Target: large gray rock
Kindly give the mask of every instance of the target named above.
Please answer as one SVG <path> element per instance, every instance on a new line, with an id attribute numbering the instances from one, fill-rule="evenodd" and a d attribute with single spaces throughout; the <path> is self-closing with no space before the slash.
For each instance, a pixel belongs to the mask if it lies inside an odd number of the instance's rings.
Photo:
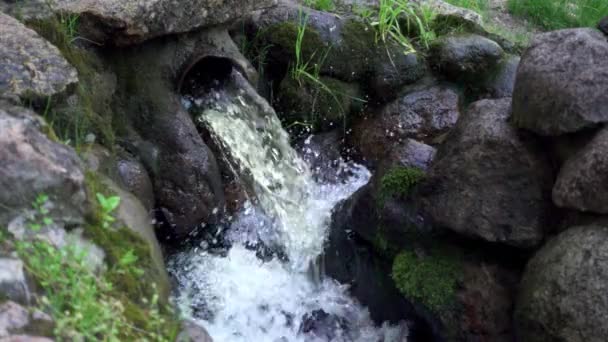
<path id="1" fill-rule="evenodd" d="M 462 117 L 447 139 L 440 147 L 424 187 L 423 203 L 425 211 L 436 225 L 447 228 L 467 236 L 519 247 L 532 247 L 541 242 L 544 236 L 545 222 L 550 202 L 551 174 L 547 163 L 538 152 L 534 150 L 532 144 L 528 144 L 508 122 L 510 114 L 510 98 L 496 100 L 484 100 L 473 103 Z"/>
<path id="2" fill-rule="evenodd" d="M 213 342 L 213 339 L 209 335 L 207 331 L 201 326 L 191 321 L 184 321 L 182 324 L 182 330 L 178 336 L 175 342 Z"/>
<path id="3" fill-rule="evenodd" d="M 383 107 L 376 116 L 361 120 L 353 127 L 353 132 L 350 140 L 353 145 L 358 148 L 367 159 L 373 162 L 377 162 L 384 159 L 388 155 L 392 154 L 396 157 L 400 158 L 399 146 L 403 147 L 409 137 L 432 145 L 436 137 L 446 132 L 455 125 L 460 115 L 461 98 L 459 93 L 450 87 L 440 86 L 430 86 L 404 95 Z"/>
<path id="4" fill-rule="evenodd" d="M 0 102 L 0 159 L 0 189 L 0 225 L 7 225 L 9 221 L 31 207 L 37 196 L 45 193 L 54 204 L 49 215 L 54 221 L 69 224 L 82 224 L 84 220 L 86 197 L 84 185 L 84 174 L 81 168 L 79 159 L 74 151 L 65 145 L 52 141 L 39 130 L 48 129 L 43 121 L 32 112 L 23 108 L 10 105 L 5 102 Z"/>
<path id="5" fill-rule="evenodd" d="M 73 16 L 78 18 L 78 34 L 90 40 L 100 43 L 108 43 L 122 45 L 136 43 L 159 36 L 188 32 L 199 28 L 219 25 L 230 22 L 255 10 L 272 6 L 276 0 L 218 0 L 214 1 L 204 0 L 175 1 L 169 0 L 53 0 L 32 0 L 23 2 L 14 3 L 10 1 L 0 2 L 0 9 L 14 16 L 18 15 L 26 20 L 33 19 L 47 18 L 55 14 L 61 13 L 65 16 Z"/>
<path id="6" fill-rule="evenodd" d="M 520 61 L 520 57 L 516 56 L 510 56 L 501 61 L 500 63 L 493 72 L 492 72 L 481 82 L 481 90 L 490 98 L 497 98 L 512 97 L 513 93 L 517 71 Z"/>
<path id="7" fill-rule="evenodd" d="M 25 276 L 25 266 L 20 259 L 12 258 L 0 258 L 0 298 L 5 298 L 20 303 L 29 304 L 32 294 L 29 285 Z"/>
<path id="8" fill-rule="evenodd" d="M 517 74 L 515 89 L 513 96 L 513 118 L 518 126 L 542 135 L 554 136 L 566 133 L 570 133 L 608 121 L 608 91 L 608 67 L 608 39 L 595 29 L 580 28 L 556 31 L 538 35 L 532 41 L 529 48 L 523 55 Z"/>
<path id="9" fill-rule="evenodd" d="M 58 94 L 64 93 L 69 86 L 78 82 L 77 72 L 63 57 L 58 49 L 42 38 L 34 31 L 28 28 L 12 17 L 0 12 L 0 62 L 0 96 L 18 97 L 22 99 L 43 99 Z"/>
<path id="10" fill-rule="evenodd" d="M 562 167 L 553 190 L 553 199 L 556 205 L 560 207 L 566 207 L 576 209 L 585 212 L 591 212 L 603 214 L 608 214 L 608 129 L 605 128 L 598 132 L 591 142 L 566 161 Z"/>
<path id="11" fill-rule="evenodd" d="M 494 68 L 502 57 L 504 52 L 500 45 L 492 40 L 475 34 L 466 34 L 464 35 L 450 35 L 442 37 L 433 43 L 430 50 L 430 56 L 431 64 L 441 73 L 451 79 L 460 80 L 473 80 L 478 79 L 486 73 Z"/>
<path id="12" fill-rule="evenodd" d="M 521 283 L 515 314 L 516 326 L 521 340 L 533 342 L 542 341 L 596 342 L 605 341 L 608 334 L 608 327 L 605 323 L 608 316 L 608 265 L 606 261 L 608 257 L 608 228 L 604 226 L 582 226 L 568 229 L 546 244 L 532 259 L 528 264 Z"/>

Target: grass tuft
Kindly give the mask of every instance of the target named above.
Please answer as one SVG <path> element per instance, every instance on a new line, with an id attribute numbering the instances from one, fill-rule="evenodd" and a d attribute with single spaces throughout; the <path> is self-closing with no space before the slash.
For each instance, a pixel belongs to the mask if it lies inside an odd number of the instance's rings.
<path id="1" fill-rule="evenodd" d="M 575 27 L 595 27 L 600 20 L 608 14 L 608 1 L 604 0 L 508 0 L 508 10 L 515 15 L 527 18 L 535 24 L 547 30 L 554 30 Z"/>

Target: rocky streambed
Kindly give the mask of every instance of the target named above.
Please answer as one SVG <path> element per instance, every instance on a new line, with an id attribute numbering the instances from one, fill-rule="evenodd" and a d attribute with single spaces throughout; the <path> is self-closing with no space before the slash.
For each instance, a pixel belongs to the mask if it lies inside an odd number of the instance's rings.
<path id="1" fill-rule="evenodd" d="M 222 341 L 604 341 L 608 337 L 603 318 L 608 314 L 606 249 L 607 175 L 608 41 L 604 20 L 599 26 L 540 33 L 523 47 L 487 30 L 479 14 L 438 1 L 417 1 L 411 13 L 430 8 L 433 14 L 422 28 L 434 32 L 433 38 L 411 25 L 411 14 L 400 17 L 403 40 L 385 39 L 372 18 L 377 10 L 372 0 L 367 11 L 348 3 L 336 5 L 336 13 L 321 12 L 290 1 L 44 1 L 0 1 L 0 292 L 0 338 L 10 341 L 87 340 Z"/>

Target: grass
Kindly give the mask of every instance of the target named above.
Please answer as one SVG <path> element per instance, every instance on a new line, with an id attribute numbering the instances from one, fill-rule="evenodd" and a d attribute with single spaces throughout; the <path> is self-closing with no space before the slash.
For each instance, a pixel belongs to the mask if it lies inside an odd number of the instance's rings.
<path id="1" fill-rule="evenodd" d="M 139 265 L 139 257 L 135 249 L 125 249 L 119 259 L 102 272 L 92 269 L 86 250 L 78 245 L 70 243 L 60 249 L 43 240 L 33 241 L 16 241 L 15 246 L 18 254 L 25 263 L 29 274 L 37 281 L 44 295 L 38 300 L 42 310 L 48 312 L 53 317 L 55 324 L 54 334 L 58 341 L 173 341 L 177 333 L 177 326 L 160 303 L 157 291 L 146 297 L 137 305 L 125 299 L 120 293 L 120 285 L 114 279 L 115 275 L 135 274 L 141 277 L 145 271 Z M 113 196 L 107 197 L 101 194 L 97 194 L 100 210 L 99 229 L 109 229 L 114 222 L 113 212 L 120 202 L 120 198 Z M 49 197 L 41 194 L 32 205 L 35 213 L 30 219 L 30 228 L 36 231 L 52 223 L 47 216 L 46 205 Z"/>
<path id="2" fill-rule="evenodd" d="M 553 30 L 574 27 L 595 27 L 600 20 L 608 14 L 608 1 L 604 0 L 508 0 L 508 10 L 515 15 L 527 18 L 535 24 L 546 30 Z"/>
<path id="3" fill-rule="evenodd" d="M 394 260 L 391 275 L 397 287 L 406 298 L 417 300 L 433 311 L 438 312 L 453 302 L 455 297 L 455 293 L 462 269 L 461 260 L 458 255 L 450 251 L 446 251 L 435 249 L 427 256 L 421 257 L 410 251 L 404 251 L 397 255 Z"/>
<path id="4" fill-rule="evenodd" d="M 329 12 L 335 10 L 335 6 L 333 0 L 308 0 L 307 5 L 317 10 L 322 11 Z"/>

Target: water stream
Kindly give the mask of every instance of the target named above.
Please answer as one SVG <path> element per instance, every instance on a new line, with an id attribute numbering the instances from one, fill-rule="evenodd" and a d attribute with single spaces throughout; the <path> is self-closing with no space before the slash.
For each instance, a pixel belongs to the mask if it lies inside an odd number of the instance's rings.
<path id="1" fill-rule="evenodd" d="M 179 284 L 176 300 L 184 313 L 205 327 L 216 342 L 259 341 L 374 341 L 404 341 L 408 331 L 405 325 L 375 327 L 366 309 L 349 296 L 346 287 L 323 275 L 316 262 L 322 254 L 330 223 L 332 210 L 338 202 L 348 197 L 369 180 L 371 174 L 361 166 L 342 163 L 336 172 L 343 173 L 340 181 L 329 183 L 314 180 L 308 166 L 289 144 L 289 138 L 271 107 L 258 95 L 238 72 L 233 71 L 229 80 L 220 87 L 206 90 L 201 96 L 185 98 L 184 104 L 199 113 L 196 118 L 199 124 L 205 125 L 232 162 L 235 171 L 250 187 L 250 197 L 241 211 L 230 219 L 225 237 L 229 242 L 230 248 L 220 253 L 201 245 L 175 255 L 169 262 L 170 271 Z M 260 258 L 255 246 L 262 246 L 276 252 L 272 258 Z"/>

